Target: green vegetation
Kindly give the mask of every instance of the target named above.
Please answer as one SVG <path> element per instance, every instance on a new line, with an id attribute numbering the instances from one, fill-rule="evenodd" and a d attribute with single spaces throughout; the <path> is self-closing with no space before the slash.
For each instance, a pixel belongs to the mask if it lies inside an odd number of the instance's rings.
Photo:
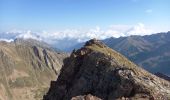
<path id="1" fill-rule="evenodd" d="M 29 87 L 33 86 L 33 80 L 29 77 L 20 77 L 15 80 L 16 81 L 9 80 L 9 86 L 12 88 L 16 88 Z"/>

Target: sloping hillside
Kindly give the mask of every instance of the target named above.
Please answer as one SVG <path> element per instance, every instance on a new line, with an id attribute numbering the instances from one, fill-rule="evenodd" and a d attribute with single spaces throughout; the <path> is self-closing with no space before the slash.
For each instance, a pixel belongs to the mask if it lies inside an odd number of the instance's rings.
<path id="1" fill-rule="evenodd" d="M 50 89 L 46 95 L 44 96 L 44 100 L 71 100 L 69 99 L 76 100 L 132 100 L 170 100 L 170 84 L 169 82 L 158 77 L 144 70 L 133 63 L 126 58 L 124 56 L 108 47 L 99 41 L 95 39 L 89 41 L 85 43 L 85 46 L 80 49 L 72 52 L 71 56 L 64 61 L 64 65 L 61 70 L 61 72 L 57 80 L 52 82 Z"/>
<path id="2" fill-rule="evenodd" d="M 169 67 L 170 63 L 170 32 L 166 32 L 168 33 L 161 33 L 145 36 L 135 36 L 125 37 L 115 38 L 111 38 L 104 40 L 104 43 L 113 49 L 121 53 L 127 57 L 132 61 L 136 63 L 140 66 L 153 73 L 160 72 L 165 74 L 170 75 Z"/>
<path id="3" fill-rule="evenodd" d="M 63 64 L 63 59 L 68 56 L 67 55 L 67 54 L 59 52 L 57 52 L 49 47 L 48 45 L 31 39 L 27 40 L 19 39 L 17 39 L 13 42 L 8 43 L 1 41 L 0 44 L 0 96 L 0 100 L 41 100 L 39 99 L 43 97 L 42 96 L 47 90 L 51 81 L 52 80 L 56 80 L 56 79 Z"/>

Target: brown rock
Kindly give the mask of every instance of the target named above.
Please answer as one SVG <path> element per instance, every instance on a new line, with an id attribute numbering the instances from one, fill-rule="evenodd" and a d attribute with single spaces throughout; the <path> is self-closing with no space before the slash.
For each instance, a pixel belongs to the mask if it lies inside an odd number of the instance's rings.
<path id="1" fill-rule="evenodd" d="M 71 100 L 103 100 L 99 98 L 90 94 L 87 95 L 83 96 L 77 96 L 72 98 Z"/>
<path id="2" fill-rule="evenodd" d="M 170 96 L 170 83 L 153 75 L 139 67 L 117 52 L 105 46 L 104 44 L 97 40 L 94 39 L 87 42 L 85 46 L 78 50 L 72 53 L 70 57 L 64 61 L 64 65 L 62 69 L 58 79 L 55 84 L 56 85 L 51 86 L 48 92 L 44 97 L 44 100 L 69 100 L 73 97 L 79 96 L 81 100 L 85 99 L 84 95 L 92 94 L 93 95 L 104 100 L 168 100 Z"/>
<path id="3" fill-rule="evenodd" d="M 57 52 L 53 49 L 47 46 L 50 46 L 48 45 L 44 45 L 44 43 L 34 40 L 20 39 L 18 39 L 13 42 L 7 43 L 9 42 L 4 42 L 0 41 L 0 100 L 38 100 L 42 99 L 43 95 L 47 92 L 51 81 L 56 79 L 59 74 L 61 68 L 63 64 L 63 59 L 67 58 L 67 54 L 59 52 Z"/>

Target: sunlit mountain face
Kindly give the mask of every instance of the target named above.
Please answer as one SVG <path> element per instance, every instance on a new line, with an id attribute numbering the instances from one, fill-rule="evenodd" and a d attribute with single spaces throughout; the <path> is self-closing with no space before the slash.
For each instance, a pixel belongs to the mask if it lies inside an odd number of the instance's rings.
<path id="1" fill-rule="evenodd" d="M 68 56 L 68 54 L 61 52 L 58 51 L 54 49 L 47 44 L 43 42 L 40 42 L 36 40 L 30 39 L 25 40 L 21 39 L 16 39 L 12 42 L 8 42 L 0 41 L 0 69 L 1 67 L 0 74 L 0 99 L 3 100 L 31 100 L 42 99 L 43 96 L 48 89 L 51 81 L 56 79 L 60 72 L 60 70 L 63 64 L 63 60 Z"/>
<path id="2" fill-rule="evenodd" d="M 170 32 L 166 32 L 168 33 L 161 33 L 152 35 L 144 36 L 132 36 L 124 38 L 120 38 L 114 39 L 116 38 L 110 38 L 103 41 L 110 47 L 120 52 L 130 59 L 132 61 L 136 63 L 145 69 L 149 71 L 154 73 L 159 72 L 163 73 L 167 75 L 170 75 L 170 72 L 168 71 L 170 63 L 170 50 L 169 46 L 170 42 L 169 37 L 170 39 Z"/>

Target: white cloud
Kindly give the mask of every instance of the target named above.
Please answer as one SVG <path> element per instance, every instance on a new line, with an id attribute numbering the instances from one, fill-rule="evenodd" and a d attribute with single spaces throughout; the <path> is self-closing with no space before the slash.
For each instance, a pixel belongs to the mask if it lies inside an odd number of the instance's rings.
<path id="1" fill-rule="evenodd" d="M 114 37 L 117 38 L 121 36 L 125 36 L 124 33 L 123 33 L 119 31 L 111 30 L 112 29 L 108 30 L 104 33 L 107 34 L 107 35 L 108 36 L 103 39 L 110 37 Z"/>
<path id="2" fill-rule="evenodd" d="M 37 40 L 41 40 L 41 36 L 40 38 L 38 34 L 37 36 L 37 34 L 32 32 L 29 30 L 28 31 L 24 31 L 17 36 L 15 37 L 18 38 L 29 39 L 29 38 Z"/>
<path id="3" fill-rule="evenodd" d="M 15 40 L 12 39 L 0 39 L 0 41 L 11 42 Z"/>
<path id="4" fill-rule="evenodd" d="M 138 25 L 111 25 L 105 29 L 103 29 L 98 26 L 95 27 L 87 30 L 73 29 L 67 29 L 62 31 L 50 32 L 45 31 L 39 32 L 34 32 L 27 30 L 29 31 L 18 31 L 16 30 L 11 32 L 1 33 L 0 34 L 0 39 L 8 39 L 22 38 L 26 39 L 30 38 L 38 40 L 42 40 L 48 43 L 52 44 L 57 43 L 64 40 L 72 40 L 80 42 L 83 42 L 88 40 L 92 38 L 103 39 L 105 39 L 111 37 L 115 37 L 117 38 L 121 36 L 139 35 L 148 35 L 154 33 L 154 31 L 150 29 L 147 28 L 144 24 L 140 23 L 136 24 Z"/>
<path id="5" fill-rule="evenodd" d="M 125 34 L 125 36 L 136 35 L 141 35 L 141 36 L 145 35 L 149 35 L 154 33 L 154 31 L 145 27 L 145 25 L 141 23 L 138 23 L 138 24 L 134 26 L 128 30 L 127 31 Z"/>

